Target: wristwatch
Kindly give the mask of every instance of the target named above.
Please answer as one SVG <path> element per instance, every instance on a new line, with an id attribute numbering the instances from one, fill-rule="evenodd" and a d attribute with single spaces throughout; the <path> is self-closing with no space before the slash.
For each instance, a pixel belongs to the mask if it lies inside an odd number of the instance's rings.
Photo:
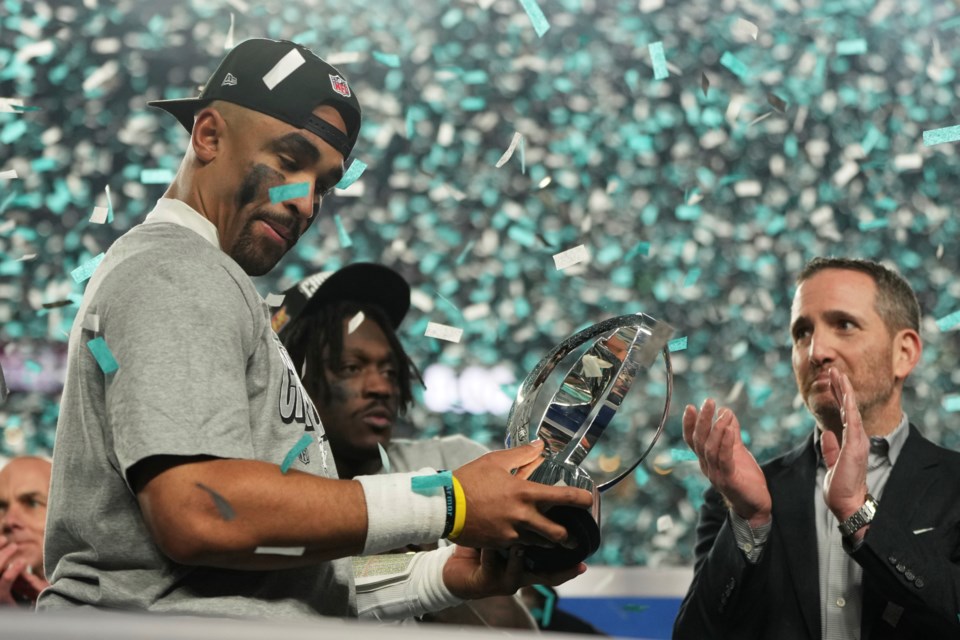
<path id="1" fill-rule="evenodd" d="M 872 522 L 878 507 L 878 502 L 873 496 L 867 493 L 865 497 L 865 503 L 853 514 L 848 518 L 839 524 L 838 528 L 844 538 L 848 538 L 865 526 Z"/>

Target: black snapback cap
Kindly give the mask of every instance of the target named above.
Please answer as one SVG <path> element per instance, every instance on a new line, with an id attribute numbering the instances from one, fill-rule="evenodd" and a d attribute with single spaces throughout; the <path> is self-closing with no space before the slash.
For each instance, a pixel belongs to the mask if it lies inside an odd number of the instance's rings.
<path id="1" fill-rule="evenodd" d="M 282 304 L 272 315 L 272 325 L 275 332 L 282 338 L 286 327 L 296 318 L 314 313 L 323 305 L 344 301 L 349 301 L 376 306 L 382 309 L 395 329 L 399 326 L 410 308 L 411 291 L 409 285 L 401 275 L 389 267 L 373 263 L 353 263 L 335 271 L 321 272 L 307 277 L 285 292 Z"/>
<path id="2" fill-rule="evenodd" d="M 192 131 L 195 113 L 215 100 L 227 101 L 278 119 L 295 127 L 309 130 L 329 143 L 347 159 L 356 142 L 361 124 L 361 111 L 359 103 L 348 83 L 338 70 L 301 45 L 287 41 L 264 39 L 251 39 L 241 42 L 228 52 L 203 88 L 199 96 L 193 98 L 150 101 L 147 105 L 164 110 L 173 115 L 188 131 Z M 337 109 L 346 123 L 347 135 L 312 113 L 319 105 L 328 105 Z"/>

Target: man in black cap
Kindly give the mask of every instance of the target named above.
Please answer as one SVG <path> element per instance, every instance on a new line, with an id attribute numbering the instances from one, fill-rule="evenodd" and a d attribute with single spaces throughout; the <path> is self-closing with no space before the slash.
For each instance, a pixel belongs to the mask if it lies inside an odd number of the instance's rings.
<path id="1" fill-rule="evenodd" d="M 419 374 L 395 333 L 410 307 L 410 287 L 400 274 L 386 266 L 370 263 L 354 263 L 333 272 L 322 272 L 306 278 L 284 293 L 282 305 L 273 313 L 273 327 L 281 339 L 325 427 L 339 476 L 345 478 L 380 473 L 383 468 L 381 448 L 388 457 L 391 469 L 411 471 L 427 466 L 444 469 L 456 468 L 487 452 L 486 448 L 460 435 L 428 440 L 397 440 L 392 437 L 398 416 L 404 416 L 413 401 L 412 384 Z"/>
<path id="2" fill-rule="evenodd" d="M 461 435 L 424 439 L 400 439 L 392 437 L 397 418 L 404 415 L 413 402 L 412 383 L 420 376 L 395 333 L 410 308 L 410 287 L 399 273 L 383 265 L 357 262 L 335 271 L 321 272 L 306 278 L 285 292 L 282 304 L 273 314 L 273 326 L 283 342 L 325 426 L 339 477 L 348 478 L 392 471 L 415 471 L 424 467 L 455 469 L 488 452 L 485 447 Z M 536 629 L 536 624 L 520 600 L 509 596 L 494 596 L 438 612 L 424 619 L 451 624 Z"/>
<path id="3" fill-rule="evenodd" d="M 252 39 L 237 45 L 224 59 L 198 98 L 152 103 L 173 113 L 190 132 L 190 142 L 176 177 L 147 219 L 114 243 L 91 278 L 70 337 L 68 368 L 57 431 L 44 554 L 51 584 L 37 602 L 40 609 L 87 606 L 173 613 L 301 618 L 350 615 L 378 605 L 355 597 L 351 557 L 448 537 L 465 546 L 413 556 L 405 568 L 407 597 L 385 596 L 377 615 L 409 615 L 479 596 L 513 591 L 521 584 L 544 579 L 524 573 L 518 550 L 505 563 L 467 548 L 517 548 L 515 543 L 564 544 L 568 533 L 538 511 L 553 504 L 590 505 L 587 493 L 528 482 L 510 473 L 539 456 L 539 447 L 492 453 L 447 475 L 424 472 L 337 479 L 323 426 L 270 322 L 269 311 L 248 277 L 269 271 L 315 220 L 323 195 L 338 183 L 359 131 L 360 110 L 352 88 L 338 71 L 298 44 Z M 580 565 L 545 579 L 563 581 L 585 569 Z"/>

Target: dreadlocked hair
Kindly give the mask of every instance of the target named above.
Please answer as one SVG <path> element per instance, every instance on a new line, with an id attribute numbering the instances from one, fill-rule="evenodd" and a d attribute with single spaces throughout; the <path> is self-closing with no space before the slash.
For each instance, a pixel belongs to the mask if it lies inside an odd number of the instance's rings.
<path id="1" fill-rule="evenodd" d="M 297 371 L 301 373 L 303 383 L 307 389 L 319 391 L 325 403 L 331 400 L 331 390 L 325 374 L 325 363 L 339 363 L 343 357 L 344 339 L 344 321 L 351 319 L 362 311 L 364 318 L 376 322 L 385 336 L 396 359 L 399 396 L 398 410 L 400 415 L 404 415 L 412 402 L 412 383 L 414 379 L 423 384 L 420 372 L 405 351 L 396 334 L 389 319 L 379 306 L 351 301 L 342 301 L 320 306 L 315 312 L 299 316 L 290 322 L 282 333 L 282 341 Z"/>

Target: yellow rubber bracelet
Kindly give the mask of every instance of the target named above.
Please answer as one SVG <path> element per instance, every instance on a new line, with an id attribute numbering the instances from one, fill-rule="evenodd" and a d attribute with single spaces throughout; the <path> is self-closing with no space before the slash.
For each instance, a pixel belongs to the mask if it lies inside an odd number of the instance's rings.
<path id="1" fill-rule="evenodd" d="M 453 528 L 447 538 L 452 540 L 458 537 L 464 528 L 466 513 L 466 503 L 464 491 L 459 481 L 456 476 L 452 476 L 453 487 L 455 500 L 455 511 Z"/>

